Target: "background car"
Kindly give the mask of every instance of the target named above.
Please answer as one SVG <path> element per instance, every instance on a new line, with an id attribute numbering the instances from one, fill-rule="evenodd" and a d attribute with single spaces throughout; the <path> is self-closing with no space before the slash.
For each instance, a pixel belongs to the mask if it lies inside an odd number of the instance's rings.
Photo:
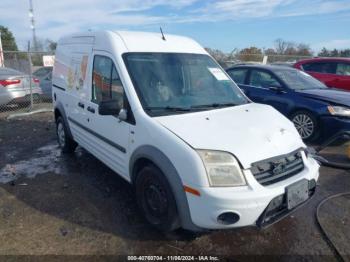
<path id="1" fill-rule="evenodd" d="M 324 83 L 329 87 L 344 89 L 350 91 L 350 58 L 314 58 L 300 61 L 294 64 L 294 67 L 298 69 L 306 72 Z"/>
<path id="2" fill-rule="evenodd" d="M 32 83 L 32 92 L 34 100 L 39 100 L 42 93 L 42 91 L 39 85 L 39 80 L 35 78 L 30 79 L 30 76 L 19 71 L 10 68 L 0 67 L 0 105 L 5 105 L 11 103 L 15 103 L 28 102 L 30 98 L 30 80 Z"/>
<path id="3" fill-rule="evenodd" d="M 41 88 L 43 93 L 42 96 L 43 96 L 45 100 L 51 100 L 52 98 L 52 73 L 53 67 L 42 67 L 33 72 L 33 76 L 38 79 L 39 79 L 40 87 Z"/>
<path id="4" fill-rule="evenodd" d="M 273 65 L 280 66 L 293 67 L 294 63 L 290 62 L 274 62 L 270 64 Z"/>
<path id="5" fill-rule="evenodd" d="M 350 130 L 350 92 L 327 88 L 324 84 L 306 73 L 292 68 L 268 65 L 246 65 L 244 66 L 238 66 L 227 69 L 228 73 L 231 77 L 252 101 L 267 104 L 272 106 L 287 117 L 293 122 L 302 138 L 306 141 L 312 141 L 318 138 L 327 138 L 342 130 Z"/>

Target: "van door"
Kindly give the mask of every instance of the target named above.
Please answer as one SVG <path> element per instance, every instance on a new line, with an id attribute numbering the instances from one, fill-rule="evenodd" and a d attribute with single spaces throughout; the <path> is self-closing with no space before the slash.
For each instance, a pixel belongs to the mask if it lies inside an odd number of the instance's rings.
<path id="1" fill-rule="evenodd" d="M 118 100 L 123 101 L 121 107 L 122 108 L 127 106 L 127 100 L 123 85 L 118 72 L 118 68 L 108 53 L 102 52 L 95 52 L 93 57 L 91 91 L 91 99 L 87 103 L 85 108 L 88 125 L 88 131 L 90 139 L 87 143 L 91 149 L 92 153 L 120 175 L 129 180 L 128 173 L 128 148 L 130 129 L 131 124 L 126 121 L 121 121 L 115 116 L 107 116 L 98 114 L 99 103 L 102 101 L 120 98 L 124 98 Z"/>
<path id="2" fill-rule="evenodd" d="M 81 52 L 70 52 L 63 56 L 59 56 L 64 58 L 69 66 L 65 73 L 65 77 L 64 82 L 66 82 L 66 92 L 63 92 L 64 96 L 65 96 L 63 100 L 66 114 L 69 122 L 70 129 L 74 138 L 81 146 L 85 147 L 85 143 L 89 138 L 89 134 L 85 130 L 88 124 L 87 121 L 85 107 L 85 102 L 87 101 L 86 94 L 88 94 L 86 84 L 86 69 L 88 57 L 89 56 L 88 52 L 85 53 Z M 71 46 L 70 49 L 76 49 L 76 46 Z M 61 82 L 55 80 L 59 83 Z"/>

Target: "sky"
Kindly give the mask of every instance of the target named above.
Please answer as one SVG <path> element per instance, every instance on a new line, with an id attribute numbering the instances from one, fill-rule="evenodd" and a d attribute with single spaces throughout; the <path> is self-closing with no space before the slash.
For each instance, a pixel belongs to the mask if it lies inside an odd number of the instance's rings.
<path id="1" fill-rule="evenodd" d="M 111 30 L 130 30 L 159 32 L 160 25 L 165 33 L 169 33 L 188 36 L 196 40 L 203 46 L 229 52 L 236 48 L 240 49 L 252 46 L 263 48 L 274 47 L 274 39 L 281 38 L 285 40 L 309 44 L 313 50 L 319 51 L 322 47 L 343 49 L 350 48 L 350 0 L 152 0 L 33 0 L 36 28 L 36 34 L 39 39 L 50 39 L 56 41 L 64 34 L 81 31 L 106 29 Z M 13 32 L 20 49 L 24 49 L 31 36 L 29 12 L 29 0 L 0 0 L 0 25 L 6 26 Z"/>

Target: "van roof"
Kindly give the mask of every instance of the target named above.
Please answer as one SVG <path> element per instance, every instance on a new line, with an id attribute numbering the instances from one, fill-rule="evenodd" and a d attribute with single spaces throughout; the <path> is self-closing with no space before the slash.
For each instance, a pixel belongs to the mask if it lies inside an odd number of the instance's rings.
<path id="1" fill-rule="evenodd" d="M 96 49 L 109 49 L 108 47 L 116 46 L 119 51 L 126 52 L 161 52 L 192 53 L 207 54 L 203 47 L 202 47 L 195 41 L 187 37 L 180 36 L 164 33 L 165 39 L 163 41 L 161 32 L 156 33 L 129 31 L 94 31 L 90 32 L 86 32 L 76 33 L 63 37 L 59 40 L 59 44 L 93 44 Z"/>

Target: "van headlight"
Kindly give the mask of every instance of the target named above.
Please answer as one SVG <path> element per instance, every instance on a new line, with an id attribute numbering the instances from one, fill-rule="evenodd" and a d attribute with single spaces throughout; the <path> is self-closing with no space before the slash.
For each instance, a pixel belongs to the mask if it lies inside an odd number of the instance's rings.
<path id="1" fill-rule="evenodd" d="M 327 106 L 328 110 L 331 115 L 340 116 L 350 117 L 350 108 L 341 106 Z"/>
<path id="2" fill-rule="evenodd" d="M 204 164 L 207 174 L 210 186 L 217 187 L 242 186 L 247 185 L 243 174 L 238 162 L 233 155 L 226 152 L 219 151 L 203 150 L 197 150 Z"/>

